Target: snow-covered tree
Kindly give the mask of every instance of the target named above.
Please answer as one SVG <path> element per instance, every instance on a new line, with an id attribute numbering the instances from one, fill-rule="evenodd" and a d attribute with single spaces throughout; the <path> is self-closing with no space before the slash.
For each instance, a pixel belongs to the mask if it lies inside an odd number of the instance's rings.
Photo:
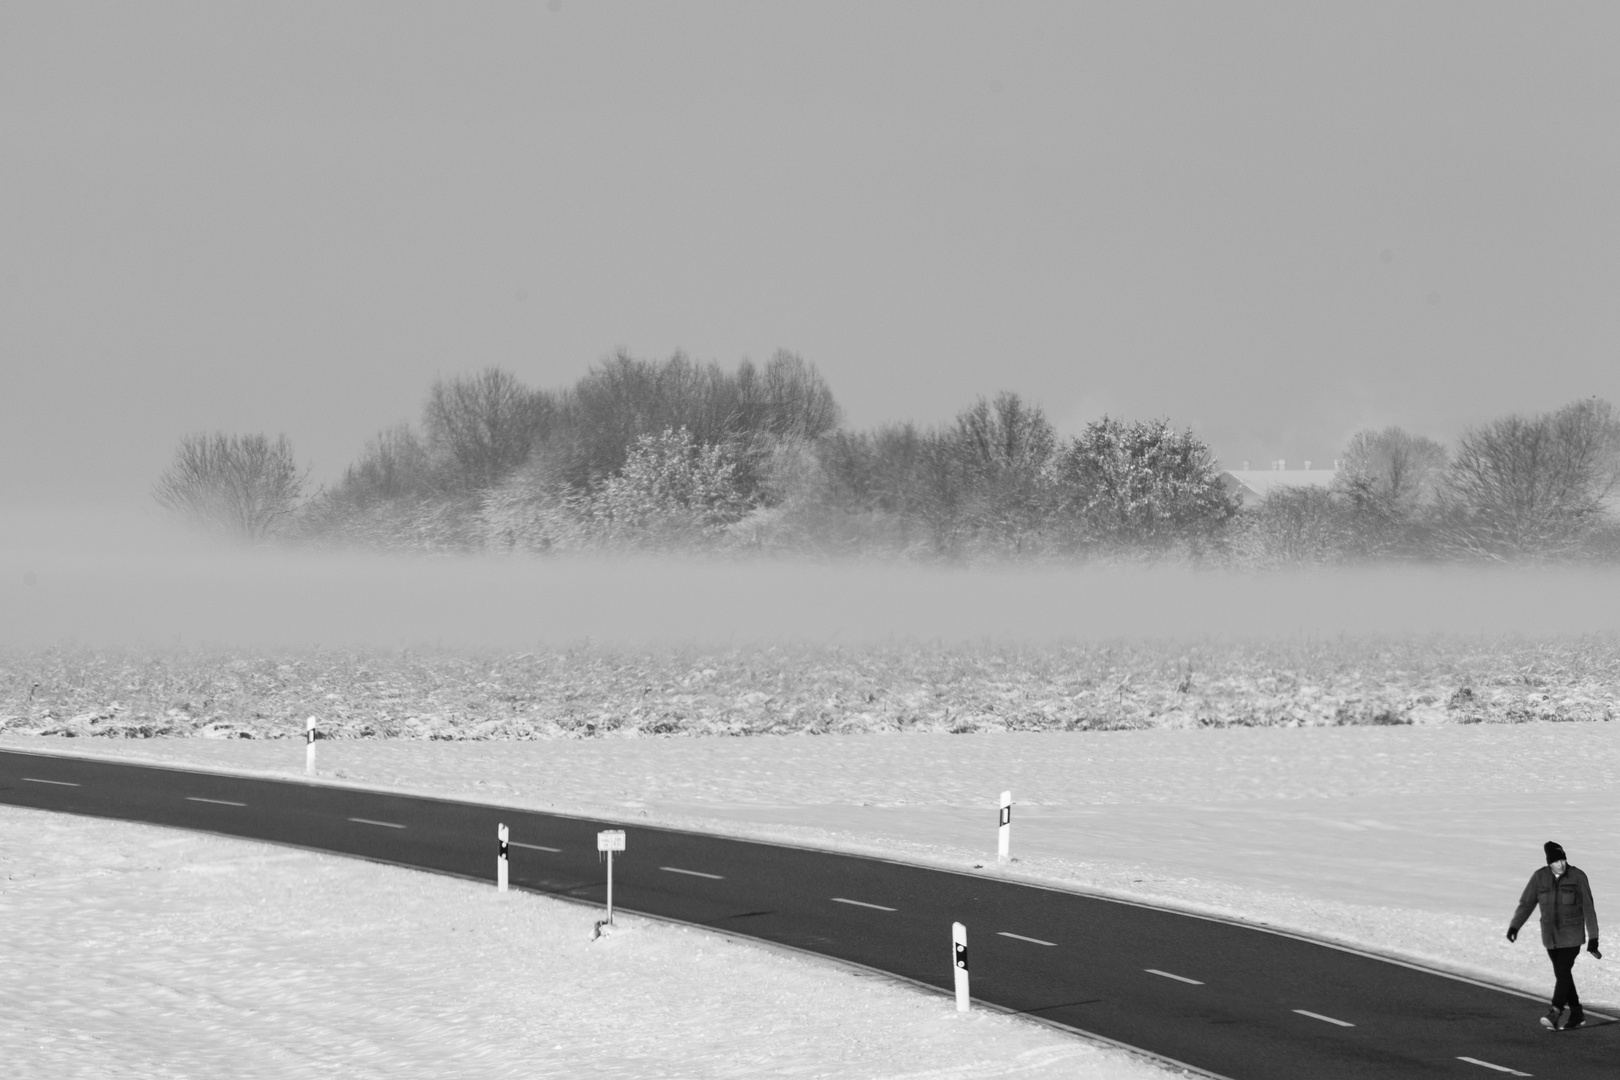
<path id="1" fill-rule="evenodd" d="M 638 437 L 621 471 L 604 481 L 584 506 L 593 531 L 611 545 L 660 547 L 713 541 L 748 511 L 749 501 L 737 483 L 738 462 L 734 449 L 725 443 L 700 445 L 684 427 Z"/>
<path id="2" fill-rule="evenodd" d="M 1472 553 L 1499 556 L 1562 554 L 1575 549 L 1587 533 L 1600 522 L 1620 482 L 1620 420 L 1608 402 L 1590 398 L 1541 417 L 1508 416 L 1469 431 L 1460 439 L 1447 480 L 1449 511 L 1446 529 L 1449 541 Z"/>
<path id="3" fill-rule="evenodd" d="M 1054 468 L 1058 504 L 1081 545 L 1153 550 L 1206 539 L 1218 532 L 1240 510 L 1237 500 L 1223 488 L 1209 448 L 1189 431 L 1177 432 L 1162 420 L 1129 423 L 1107 417 L 1092 423 L 1059 454 Z"/>

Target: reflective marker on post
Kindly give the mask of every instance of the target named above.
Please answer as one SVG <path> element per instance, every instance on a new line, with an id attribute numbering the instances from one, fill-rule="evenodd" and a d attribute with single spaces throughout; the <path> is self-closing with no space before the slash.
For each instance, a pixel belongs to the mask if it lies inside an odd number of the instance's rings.
<path id="1" fill-rule="evenodd" d="M 1012 802 L 1010 791 L 1001 792 L 999 807 L 998 862 L 1008 862 L 1010 858 L 1010 826 Z"/>
<path id="2" fill-rule="evenodd" d="M 307 719 L 306 728 L 306 774 L 315 775 L 315 767 L 316 749 L 315 744 L 317 719 L 312 716 Z"/>
<path id="3" fill-rule="evenodd" d="M 508 892 L 509 870 L 509 830 L 505 824 L 498 824 L 498 848 L 497 875 L 498 891 L 503 892 Z"/>
<path id="4" fill-rule="evenodd" d="M 956 1006 L 958 1012 L 969 1012 L 969 976 L 966 932 L 964 924 L 957 922 L 952 924 L 954 977 L 955 981 Z"/>

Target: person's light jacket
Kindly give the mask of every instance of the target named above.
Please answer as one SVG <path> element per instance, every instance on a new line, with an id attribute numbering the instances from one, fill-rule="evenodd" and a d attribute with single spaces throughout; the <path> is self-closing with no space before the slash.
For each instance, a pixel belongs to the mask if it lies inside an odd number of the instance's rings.
<path id="1" fill-rule="evenodd" d="M 1525 923 L 1532 908 L 1539 905 L 1541 930 L 1544 947 L 1549 949 L 1579 946 L 1599 937 L 1598 922 L 1590 886 L 1586 874 L 1573 865 L 1567 865 L 1565 873 L 1556 879 L 1548 866 L 1534 873 L 1524 890 L 1510 925 L 1515 932 Z"/>

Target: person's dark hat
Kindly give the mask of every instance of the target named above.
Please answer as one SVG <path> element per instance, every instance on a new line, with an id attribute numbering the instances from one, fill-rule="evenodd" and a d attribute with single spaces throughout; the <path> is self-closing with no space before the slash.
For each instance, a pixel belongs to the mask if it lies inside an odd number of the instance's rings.
<path id="1" fill-rule="evenodd" d="M 1567 861 L 1567 857 L 1562 846 L 1555 842 L 1549 841 L 1544 844 L 1544 850 L 1546 854 L 1546 861 L 1549 865 L 1560 860 Z"/>

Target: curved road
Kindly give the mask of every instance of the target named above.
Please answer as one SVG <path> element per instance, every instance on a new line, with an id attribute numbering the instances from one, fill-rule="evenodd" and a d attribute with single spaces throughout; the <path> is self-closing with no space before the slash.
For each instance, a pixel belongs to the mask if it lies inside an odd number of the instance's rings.
<path id="1" fill-rule="evenodd" d="M 626 829 L 629 849 L 615 860 L 615 904 L 622 908 L 773 942 L 876 968 L 945 990 L 952 986 L 950 923 L 968 926 L 973 995 L 979 1000 L 1131 1046 L 1199 1071 L 1236 1080 L 1537 1076 L 1567 1080 L 1613 1080 L 1620 1072 L 1620 1024 L 1604 1023 L 1574 1033 L 1547 1033 L 1536 1024 L 1542 1003 L 1507 991 L 1267 931 L 1121 902 L 900 863 L 656 828 L 296 781 L 265 779 L 0 750 L 0 803 L 152 823 L 282 843 L 493 881 L 497 822 L 511 827 L 510 883 L 517 888 L 601 903 L 606 885 L 594 833 L 606 826 Z"/>

